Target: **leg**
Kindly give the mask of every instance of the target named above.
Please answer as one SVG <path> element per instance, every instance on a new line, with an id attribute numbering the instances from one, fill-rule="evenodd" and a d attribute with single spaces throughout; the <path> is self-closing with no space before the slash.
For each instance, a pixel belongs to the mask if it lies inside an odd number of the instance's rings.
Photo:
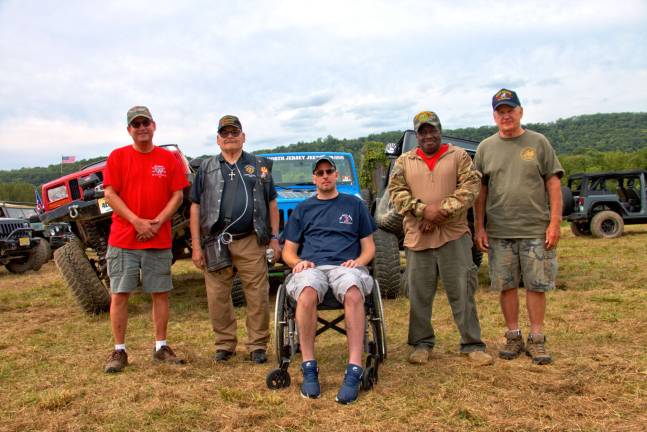
<path id="1" fill-rule="evenodd" d="M 166 340 L 167 332 L 167 326 L 169 315 L 169 295 L 167 291 L 162 293 L 152 293 L 152 319 L 154 324 L 155 340 L 159 341 Z"/>
<path id="2" fill-rule="evenodd" d="M 346 291 L 344 298 L 344 305 L 345 319 L 347 334 L 347 338 L 349 353 L 349 363 L 357 365 L 361 365 L 362 361 L 363 345 L 365 328 L 365 320 L 364 299 L 357 286 L 353 286 Z"/>
<path id="3" fill-rule="evenodd" d="M 526 295 L 526 302 L 531 328 L 530 333 L 535 334 L 542 334 L 546 305 L 546 299 L 545 292 L 538 292 L 527 290 Z"/>
<path id="4" fill-rule="evenodd" d="M 124 344 L 128 318 L 128 309 L 127 311 L 128 303 L 129 293 L 113 293 L 111 297 L 110 315 L 111 321 L 112 332 L 115 344 Z"/>
<path id="5" fill-rule="evenodd" d="M 318 295 L 316 290 L 312 287 L 306 286 L 301 292 L 297 300 L 296 319 L 299 332 L 299 339 L 302 356 L 302 360 L 305 362 L 315 359 L 314 354 L 314 344 L 317 322 L 317 313 Z"/>
<path id="6" fill-rule="evenodd" d="M 436 251 L 430 249 L 422 251 L 414 251 L 406 249 L 407 267 L 407 281 L 409 289 L 410 311 L 409 322 L 408 343 L 413 346 L 422 345 L 433 348 L 435 341 L 435 336 L 431 321 L 432 317 L 432 307 L 436 291 L 438 273 Z"/>
<path id="7" fill-rule="evenodd" d="M 500 292 L 500 305 L 508 330 L 515 330 L 519 329 L 519 309 L 518 288 L 512 288 Z"/>
<path id="8" fill-rule="evenodd" d="M 204 272 L 207 296 L 209 317 L 215 334 L 215 340 L 216 350 L 235 352 L 237 343 L 236 332 L 236 319 L 232 302 L 231 301 L 231 286 L 233 275 L 233 271 L 230 267 L 217 272 Z"/>

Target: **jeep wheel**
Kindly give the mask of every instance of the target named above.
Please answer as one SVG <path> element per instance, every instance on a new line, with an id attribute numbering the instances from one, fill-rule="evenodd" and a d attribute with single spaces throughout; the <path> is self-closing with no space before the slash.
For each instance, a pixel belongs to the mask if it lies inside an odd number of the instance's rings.
<path id="1" fill-rule="evenodd" d="M 379 228 L 383 229 L 383 230 L 394 234 L 400 238 L 403 234 L 403 216 L 399 215 L 390 204 L 388 195 L 385 193 L 380 199 L 375 212 L 375 220 Z"/>
<path id="2" fill-rule="evenodd" d="M 609 210 L 605 210 L 594 215 L 591 221 L 591 232 L 594 237 L 601 238 L 615 238 L 622 235 L 624 228 L 624 223 L 622 218 L 618 213 Z"/>
<path id="3" fill-rule="evenodd" d="M 586 236 L 591 235 L 591 228 L 589 224 L 585 222 L 571 222 L 570 225 L 571 232 L 576 236 Z"/>
<path id="4" fill-rule="evenodd" d="M 6 269 L 12 273 L 21 274 L 29 270 L 38 271 L 47 260 L 50 253 L 49 245 L 46 240 L 41 239 L 36 247 L 35 247 L 30 251 L 28 256 L 22 259 L 14 260 L 6 264 Z"/>
<path id="5" fill-rule="evenodd" d="M 374 238 L 376 249 L 375 257 L 373 262 L 374 278 L 378 281 L 382 296 L 390 299 L 397 298 L 400 292 L 401 284 L 400 257 L 398 243 L 398 239 L 394 234 L 378 229 L 374 234 Z"/>
<path id="6" fill-rule="evenodd" d="M 231 293 L 232 301 L 234 307 L 240 307 L 245 305 L 245 298 L 242 286 L 242 282 L 236 274 L 232 281 L 232 289 Z"/>
<path id="7" fill-rule="evenodd" d="M 73 295 L 83 310 L 89 314 L 98 314 L 109 310 L 111 297 L 108 289 L 98 277 L 85 252 L 77 241 L 72 241 L 59 248 L 54 253 L 54 260 L 57 266 Z"/>

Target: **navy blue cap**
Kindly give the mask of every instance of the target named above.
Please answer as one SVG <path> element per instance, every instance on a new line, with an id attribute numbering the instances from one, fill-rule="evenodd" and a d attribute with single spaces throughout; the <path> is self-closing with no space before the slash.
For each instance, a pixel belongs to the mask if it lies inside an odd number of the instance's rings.
<path id="1" fill-rule="evenodd" d="M 503 88 L 496 93 L 492 98 L 492 104 L 493 110 L 496 110 L 499 106 L 503 105 L 507 105 L 513 107 L 522 106 L 517 95 L 514 91 Z"/>
<path id="2" fill-rule="evenodd" d="M 312 166 L 312 169 L 313 173 L 316 171 L 317 165 L 321 162 L 325 161 L 329 163 L 332 167 L 336 169 L 336 165 L 332 158 L 324 155 L 317 158 L 314 162 Z"/>

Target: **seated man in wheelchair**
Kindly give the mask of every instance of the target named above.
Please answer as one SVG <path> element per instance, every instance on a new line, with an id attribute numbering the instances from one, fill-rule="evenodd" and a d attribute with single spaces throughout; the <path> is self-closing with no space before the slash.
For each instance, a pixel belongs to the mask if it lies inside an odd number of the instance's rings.
<path id="1" fill-rule="evenodd" d="M 300 203 L 290 217 L 285 229 L 284 262 L 292 268 L 292 273 L 286 281 L 286 293 L 296 301 L 296 319 L 303 363 L 301 367 L 303 378 L 301 393 L 303 397 L 318 398 L 320 394 L 317 363 L 314 353 L 314 342 L 317 326 L 317 305 L 322 302 L 327 291 L 331 289 L 335 297 L 344 307 L 349 359 L 342 384 L 335 401 L 346 404 L 357 400 L 363 372 L 362 361 L 365 319 L 364 298 L 373 290 L 373 280 L 366 267 L 372 260 L 375 254 L 373 235 L 377 228 L 364 203 L 356 197 L 338 192 L 336 185 L 338 175 L 334 161 L 325 155 L 313 163 L 313 181 L 316 187 L 316 195 Z"/>

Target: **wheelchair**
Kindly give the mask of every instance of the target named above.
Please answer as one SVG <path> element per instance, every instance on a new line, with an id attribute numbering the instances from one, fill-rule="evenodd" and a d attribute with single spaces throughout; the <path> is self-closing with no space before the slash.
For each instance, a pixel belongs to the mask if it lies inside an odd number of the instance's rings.
<path id="1" fill-rule="evenodd" d="M 287 295 L 286 288 L 287 278 L 277 289 L 274 320 L 274 341 L 276 357 L 278 367 L 272 370 L 267 374 L 266 383 L 269 389 L 278 389 L 290 387 L 291 379 L 289 372 L 290 361 L 300 351 L 298 330 L 296 322 L 296 301 Z M 374 285 L 371 293 L 365 297 L 365 323 L 364 352 L 366 353 L 364 373 L 361 386 L 362 390 L 370 390 L 378 380 L 379 366 L 387 357 L 386 331 L 382 298 L 377 280 L 373 279 Z M 342 310 L 341 314 L 329 322 L 318 314 L 317 321 L 321 326 L 316 330 L 315 337 L 328 330 L 333 330 L 346 336 L 345 329 L 337 325 L 345 319 L 344 307 L 334 296 L 330 288 L 317 308 L 318 311 L 329 310 Z"/>

